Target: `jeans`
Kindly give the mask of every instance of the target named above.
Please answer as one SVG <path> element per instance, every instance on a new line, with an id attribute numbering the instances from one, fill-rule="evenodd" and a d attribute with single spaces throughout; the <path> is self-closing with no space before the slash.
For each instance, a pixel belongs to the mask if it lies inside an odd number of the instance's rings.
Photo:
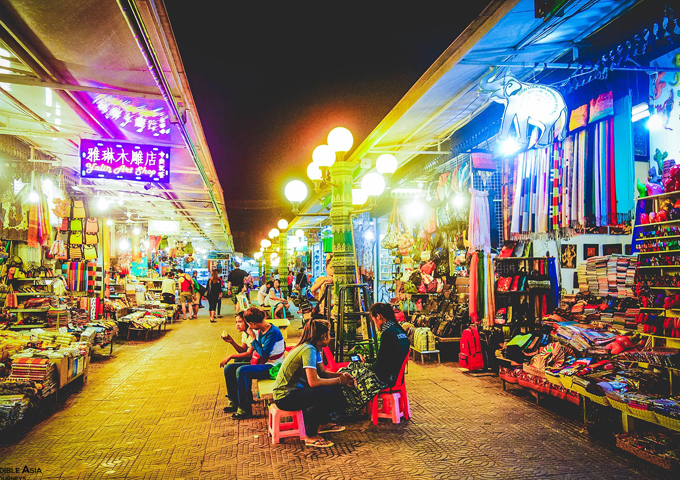
<path id="1" fill-rule="evenodd" d="M 228 397 L 232 405 L 238 407 L 247 412 L 252 411 L 252 379 L 270 379 L 269 371 L 272 366 L 271 364 L 251 365 L 248 363 L 240 362 L 228 364 L 224 367 L 224 372 L 226 383 Z"/>
<path id="2" fill-rule="evenodd" d="M 218 316 L 221 315 L 222 297 L 219 297 L 218 302 L 217 300 L 217 305 L 216 312 Z"/>
<path id="3" fill-rule="evenodd" d="M 275 403 L 280 410 L 291 411 L 302 410 L 305 424 L 306 436 L 311 437 L 316 436 L 320 425 L 328 421 L 330 414 L 339 409 L 343 396 L 341 388 L 338 384 L 333 386 L 307 387 L 297 389 L 289 393 L 283 398 L 275 401 Z"/>

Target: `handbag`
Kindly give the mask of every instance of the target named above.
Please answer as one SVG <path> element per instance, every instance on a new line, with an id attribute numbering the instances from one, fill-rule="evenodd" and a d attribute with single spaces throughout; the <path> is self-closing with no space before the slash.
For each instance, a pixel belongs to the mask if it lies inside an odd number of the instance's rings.
<path id="1" fill-rule="evenodd" d="M 497 290 L 500 292 L 508 292 L 511 286 L 513 279 L 512 277 L 499 277 L 497 284 Z"/>
<path id="2" fill-rule="evenodd" d="M 420 267 L 420 271 L 425 274 L 430 275 L 432 275 L 436 268 L 436 264 L 432 261 L 428 261 L 428 262 L 424 264 Z"/>
<path id="3" fill-rule="evenodd" d="M 390 250 L 398 247 L 397 239 L 400 232 L 398 222 L 398 209 L 397 202 L 396 198 L 394 202 L 394 206 L 389 222 L 387 232 L 385 236 L 381 242 L 381 246 L 386 249 Z"/>

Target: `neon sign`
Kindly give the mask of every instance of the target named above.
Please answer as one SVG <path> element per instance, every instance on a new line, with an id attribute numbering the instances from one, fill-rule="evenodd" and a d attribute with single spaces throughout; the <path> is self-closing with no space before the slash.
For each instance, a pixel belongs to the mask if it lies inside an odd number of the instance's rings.
<path id="1" fill-rule="evenodd" d="M 121 127 L 133 129 L 138 133 L 148 132 L 157 137 L 163 135 L 167 135 L 171 132 L 169 117 L 163 108 L 150 109 L 146 105 L 136 106 L 129 100 L 123 100 L 114 96 L 99 94 L 94 98 L 94 102 L 100 112 L 107 118 L 115 122 Z"/>
<path id="2" fill-rule="evenodd" d="M 80 145 L 81 177 L 88 178 L 99 178 L 168 183 L 170 170 L 170 147 L 118 142 L 114 141 L 82 139 Z"/>

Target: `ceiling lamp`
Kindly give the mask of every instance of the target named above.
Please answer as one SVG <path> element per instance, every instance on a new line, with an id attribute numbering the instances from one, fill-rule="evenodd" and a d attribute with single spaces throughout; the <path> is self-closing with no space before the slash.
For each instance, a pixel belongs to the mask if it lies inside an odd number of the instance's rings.
<path id="1" fill-rule="evenodd" d="M 281 230 L 285 230 L 287 229 L 289 225 L 288 221 L 284 219 L 280 219 L 277 224 L 278 228 Z"/>
<path id="2" fill-rule="evenodd" d="M 331 167 L 335 163 L 336 157 L 335 151 L 328 145 L 318 145 L 314 150 L 312 154 L 313 162 L 320 167 Z"/>
<path id="3" fill-rule="evenodd" d="M 308 165 L 307 170 L 307 174 L 310 180 L 315 181 L 320 181 L 323 177 L 322 173 L 318 164 L 314 162 L 312 162 Z"/>
<path id="4" fill-rule="evenodd" d="M 352 204 L 358 206 L 363 205 L 367 202 L 368 198 L 368 196 L 364 190 L 360 189 L 352 189 Z"/>
<path id="5" fill-rule="evenodd" d="M 379 173 L 384 175 L 393 173 L 397 170 L 398 162 L 395 156 L 391 154 L 381 154 L 376 161 L 376 168 Z"/>
<path id="6" fill-rule="evenodd" d="M 131 246 L 129 241 L 127 239 L 123 239 L 119 242 L 118 246 L 120 250 L 125 252 L 129 250 Z"/>
<path id="7" fill-rule="evenodd" d="M 138 227 L 134 227 L 132 231 L 133 234 L 136 235 L 140 235 L 141 231 L 142 230 Z"/>
<path id="8" fill-rule="evenodd" d="M 304 236 L 304 231 L 301 229 L 297 229 L 295 233 L 295 236 L 299 238 L 303 238 Z"/>
<path id="9" fill-rule="evenodd" d="M 269 234 L 268 235 L 270 239 L 273 239 L 279 236 L 280 235 L 280 231 L 278 229 L 274 228 L 269 232 Z"/>
<path id="10" fill-rule="evenodd" d="M 286 185 L 284 193 L 286 197 L 290 202 L 297 203 L 304 201 L 307 196 L 308 191 L 306 185 L 302 181 L 298 180 L 293 180 Z"/>
<path id="11" fill-rule="evenodd" d="M 262 252 L 255 252 L 253 256 L 254 259 L 259 260 L 263 256 Z"/>
<path id="12" fill-rule="evenodd" d="M 97 206 L 100 211 L 104 211 L 108 208 L 109 204 L 109 203 L 106 198 L 102 197 L 100 197 L 97 202 Z"/>
<path id="13" fill-rule="evenodd" d="M 353 137 L 350 131 L 343 127 L 335 127 L 329 134 L 327 138 L 327 143 L 330 148 L 335 152 L 346 152 L 350 150 L 353 144 Z"/>
<path id="14" fill-rule="evenodd" d="M 263 239 L 261 242 L 261 247 L 265 248 L 265 249 L 270 247 L 272 243 L 271 242 L 271 241 L 267 239 Z"/>
<path id="15" fill-rule="evenodd" d="M 385 188 L 385 181 L 381 174 L 372 172 L 364 176 L 361 183 L 361 189 L 369 196 L 378 196 L 384 192 Z"/>
<path id="16" fill-rule="evenodd" d="M 270 258 L 273 259 L 277 258 L 278 256 L 279 255 L 275 252 L 273 252 L 270 254 Z"/>

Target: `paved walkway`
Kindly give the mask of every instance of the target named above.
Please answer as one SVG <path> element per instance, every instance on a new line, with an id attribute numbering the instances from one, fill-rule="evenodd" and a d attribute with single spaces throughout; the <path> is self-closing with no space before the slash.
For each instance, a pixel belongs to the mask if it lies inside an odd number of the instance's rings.
<path id="1" fill-rule="evenodd" d="M 234 335 L 233 317 L 225 317 L 215 324 L 208 323 L 206 309 L 201 310 L 203 318 L 172 324 L 160 339 L 147 342 L 126 342 L 115 347 L 114 358 L 94 361 L 86 384 L 22 437 L 0 447 L 0 468 L 39 467 L 43 475 L 29 475 L 25 478 L 104 479 L 316 479 L 382 480 L 480 478 L 521 479 L 539 478 L 576 479 L 663 478 L 664 472 L 587 436 L 582 425 L 569 419 L 578 417 L 578 408 L 557 400 L 544 407 L 534 406 L 527 398 L 502 391 L 497 378 L 465 376 L 452 364 L 422 366 L 412 362 L 407 380 L 413 419 L 396 426 L 383 421 L 375 427 L 368 420 L 350 424 L 345 432 L 332 435 L 336 447 L 325 450 L 306 448 L 297 440 L 274 446 L 267 439 L 262 408 L 256 410 L 260 418 L 236 422 L 223 413 L 225 389 L 220 362 L 229 348 L 218 336 L 225 329 Z"/>

